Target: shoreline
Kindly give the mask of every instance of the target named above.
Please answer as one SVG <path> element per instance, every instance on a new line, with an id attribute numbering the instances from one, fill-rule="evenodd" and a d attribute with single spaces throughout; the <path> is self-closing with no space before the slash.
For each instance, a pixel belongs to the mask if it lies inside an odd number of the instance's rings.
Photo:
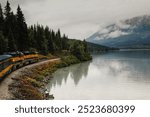
<path id="1" fill-rule="evenodd" d="M 29 65 L 28 65 L 13 72 L 8 76 L 6 77 L 2 83 L 7 82 L 7 85 L 5 85 L 5 94 L 3 95 L 7 95 L 7 97 L 1 98 L 3 96 L 0 96 L 0 99 L 5 100 L 39 100 L 54 99 L 54 96 L 49 94 L 49 92 L 47 92 L 46 86 L 50 81 L 53 78 L 52 73 L 54 73 L 57 69 L 69 66 L 75 64 L 90 60 L 92 59 L 92 57 L 88 57 L 87 59 L 82 61 L 80 60 L 76 57 L 72 55 L 67 55 L 69 56 L 60 56 L 60 58 L 45 60 L 47 61 L 43 61 Z"/>

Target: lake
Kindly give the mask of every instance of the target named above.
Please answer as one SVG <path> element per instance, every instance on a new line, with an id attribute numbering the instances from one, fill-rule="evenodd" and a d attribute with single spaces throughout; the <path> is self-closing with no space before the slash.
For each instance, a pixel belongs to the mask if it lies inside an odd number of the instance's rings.
<path id="1" fill-rule="evenodd" d="M 104 53 L 98 54 L 98 53 L 93 55 L 93 60 L 91 61 L 86 62 L 70 66 L 70 67 L 63 68 L 58 70 L 54 73 L 54 77 L 48 86 L 50 90 L 50 94 L 53 94 L 56 100 L 101 100 L 114 99 L 112 100 L 133 99 L 139 100 L 144 99 L 150 99 L 150 50 L 123 50 L 119 51 L 112 51 Z"/>

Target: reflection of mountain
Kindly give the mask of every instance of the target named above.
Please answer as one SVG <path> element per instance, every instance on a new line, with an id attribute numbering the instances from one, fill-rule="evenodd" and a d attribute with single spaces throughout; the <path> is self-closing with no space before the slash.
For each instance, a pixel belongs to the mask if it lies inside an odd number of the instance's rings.
<path id="1" fill-rule="evenodd" d="M 72 79 L 73 79 L 75 85 L 78 85 L 79 81 L 83 78 L 87 76 L 88 72 L 89 64 L 90 66 L 90 61 L 83 63 L 70 66 L 70 67 L 63 68 L 56 71 L 53 75 L 54 77 L 51 81 L 48 87 L 50 87 L 47 89 L 51 89 L 51 87 L 55 87 L 57 84 L 57 86 L 61 86 L 63 82 L 66 83 L 69 77 Z"/>
<path id="2" fill-rule="evenodd" d="M 101 29 L 88 38 L 87 39 L 88 42 L 94 43 L 107 46 L 109 47 L 122 48 L 150 48 L 150 16 L 139 16 L 141 17 L 136 17 L 126 20 L 117 22 L 117 23 L 107 26 Z"/>
<path id="3" fill-rule="evenodd" d="M 140 78 L 142 82 L 143 80 L 143 75 L 145 80 L 149 81 L 150 73 L 149 71 L 150 67 L 148 64 L 150 63 L 150 51 L 148 50 L 142 50 L 138 51 L 135 50 L 131 51 L 118 51 L 114 52 L 106 53 L 102 55 L 96 55 L 92 58 L 94 58 L 94 62 L 93 64 L 99 68 L 97 69 L 107 69 L 107 74 L 108 74 L 117 78 L 119 75 L 124 76 L 122 75 L 127 75 L 126 78 L 129 78 L 131 80 L 138 80 L 139 82 Z M 121 78 L 120 76 L 119 78 Z"/>
<path id="4" fill-rule="evenodd" d="M 57 99 L 150 99 L 150 93 L 149 95 L 150 87 L 150 71 L 149 73 L 150 67 L 150 51 L 144 51 L 142 50 L 138 51 L 134 50 L 130 51 L 124 51 L 114 51 L 97 55 L 93 55 L 93 59 L 90 65 L 86 63 L 76 65 L 58 70 L 55 74 L 55 78 L 52 81 L 50 85 L 51 89 L 51 93 L 53 93 L 56 100 Z M 83 66 L 87 66 L 86 68 Z"/>

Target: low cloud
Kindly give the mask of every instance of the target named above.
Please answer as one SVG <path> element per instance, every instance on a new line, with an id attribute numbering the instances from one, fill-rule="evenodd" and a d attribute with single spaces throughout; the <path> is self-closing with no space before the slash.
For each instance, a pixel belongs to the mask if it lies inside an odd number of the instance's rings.
<path id="1" fill-rule="evenodd" d="M 86 38 L 98 30 L 100 26 L 104 26 L 117 21 L 121 19 L 125 19 L 141 15 L 150 14 L 150 0 L 98 0 L 9 0 L 14 11 L 15 11 L 18 4 L 22 7 L 22 11 L 23 10 L 26 17 L 26 20 L 28 24 L 34 24 L 39 23 L 44 25 L 48 25 L 49 27 L 54 29 L 56 30 L 59 28 L 70 37 L 73 38 L 77 38 L 81 39 Z M 0 0 L 4 7 L 6 0 Z M 120 33 L 121 32 L 115 32 L 115 33 L 111 35 L 116 35 Z M 124 25 L 124 28 L 127 28 L 127 24 L 126 26 Z"/>
<path id="2" fill-rule="evenodd" d="M 130 33 L 123 32 L 119 30 L 116 30 L 116 31 L 109 33 L 108 37 L 106 38 L 116 38 L 120 36 L 127 35 Z"/>

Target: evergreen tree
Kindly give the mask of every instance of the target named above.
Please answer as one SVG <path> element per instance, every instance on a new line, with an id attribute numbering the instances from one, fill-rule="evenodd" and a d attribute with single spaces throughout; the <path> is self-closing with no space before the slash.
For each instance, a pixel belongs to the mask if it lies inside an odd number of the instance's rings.
<path id="1" fill-rule="evenodd" d="M 58 51 L 60 51 L 62 48 L 62 42 L 60 30 L 59 28 L 58 31 L 57 31 L 55 39 Z"/>
<path id="2" fill-rule="evenodd" d="M 16 51 L 17 48 L 15 34 L 18 32 L 15 32 L 16 30 L 15 26 L 16 28 L 16 18 L 12 11 L 11 10 L 10 4 L 7 0 L 7 3 L 5 7 L 4 16 L 5 14 L 4 24 L 4 28 L 3 33 L 6 39 L 7 37 L 8 39 L 8 47 L 7 51 Z"/>
<path id="3" fill-rule="evenodd" d="M 44 29 L 44 27 L 39 25 L 37 25 L 37 32 L 36 36 L 37 44 L 37 48 L 41 53 L 46 54 L 48 53 L 48 42 L 45 36 Z"/>
<path id="4" fill-rule="evenodd" d="M 28 32 L 29 44 L 29 50 L 35 48 L 36 48 L 36 41 L 34 35 L 35 37 L 34 32 L 34 27 L 32 26 L 28 28 Z"/>
<path id="5" fill-rule="evenodd" d="M 53 43 L 53 50 L 55 51 L 59 50 L 58 49 L 56 42 L 56 35 L 54 31 L 52 29 L 51 32 L 51 39 Z"/>
<path id="6" fill-rule="evenodd" d="M 4 12 L 5 17 L 4 24 L 4 33 L 3 31 L 5 37 L 6 36 L 7 37 L 8 36 L 9 28 L 11 28 L 10 25 L 11 27 L 10 22 L 10 16 L 11 12 L 10 3 L 7 1 Z"/>
<path id="7" fill-rule="evenodd" d="M 69 50 L 69 46 L 68 39 L 65 35 L 65 33 L 62 38 L 62 49 L 65 50 Z"/>
<path id="8" fill-rule="evenodd" d="M 0 3 L 0 32 L 4 31 L 3 30 L 4 19 L 3 15 L 3 11 Z"/>
<path id="9" fill-rule="evenodd" d="M 51 36 L 51 32 L 48 26 L 46 26 L 45 31 L 45 38 L 47 39 L 48 45 L 47 44 L 48 48 L 48 51 L 53 53 L 54 51 L 54 44 Z"/>
<path id="10" fill-rule="evenodd" d="M 12 32 L 11 27 L 8 34 L 8 51 L 17 51 L 17 47 L 16 42 L 15 40 L 13 30 Z"/>
<path id="11" fill-rule="evenodd" d="M 75 41 L 72 47 L 71 52 L 72 54 L 76 56 L 79 60 L 83 61 L 84 57 L 84 48 L 83 44 L 79 41 Z"/>
<path id="12" fill-rule="evenodd" d="M 8 46 L 8 40 L 4 37 L 2 33 L 0 31 L 0 54 L 4 54 L 2 53 L 7 52 Z"/>
<path id="13" fill-rule="evenodd" d="M 84 40 L 86 39 L 83 40 L 84 52 L 88 52 L 87 42 Z"/>
<path id="14" fill-rule="evenodd" d="M 21 6 L 18 6 L 17 11 L 16 17 L 17 19 L 17 33 L 18 31 L 17 41 L 18 49 L 22 51 L 27 50 L 29 46 L 29 45 L 28 41 L 29 43 L 28 37 L 27 24 L 26 24 L 24 16 L 20 7 Z"/>
<path id="15" fill-rule="evenodd" d="M 5 13 L 4 13 L 6 18 L 8 18 L 10 16 L 11 10 L 10 3 L 7 1 L 5 8 Z"/>

